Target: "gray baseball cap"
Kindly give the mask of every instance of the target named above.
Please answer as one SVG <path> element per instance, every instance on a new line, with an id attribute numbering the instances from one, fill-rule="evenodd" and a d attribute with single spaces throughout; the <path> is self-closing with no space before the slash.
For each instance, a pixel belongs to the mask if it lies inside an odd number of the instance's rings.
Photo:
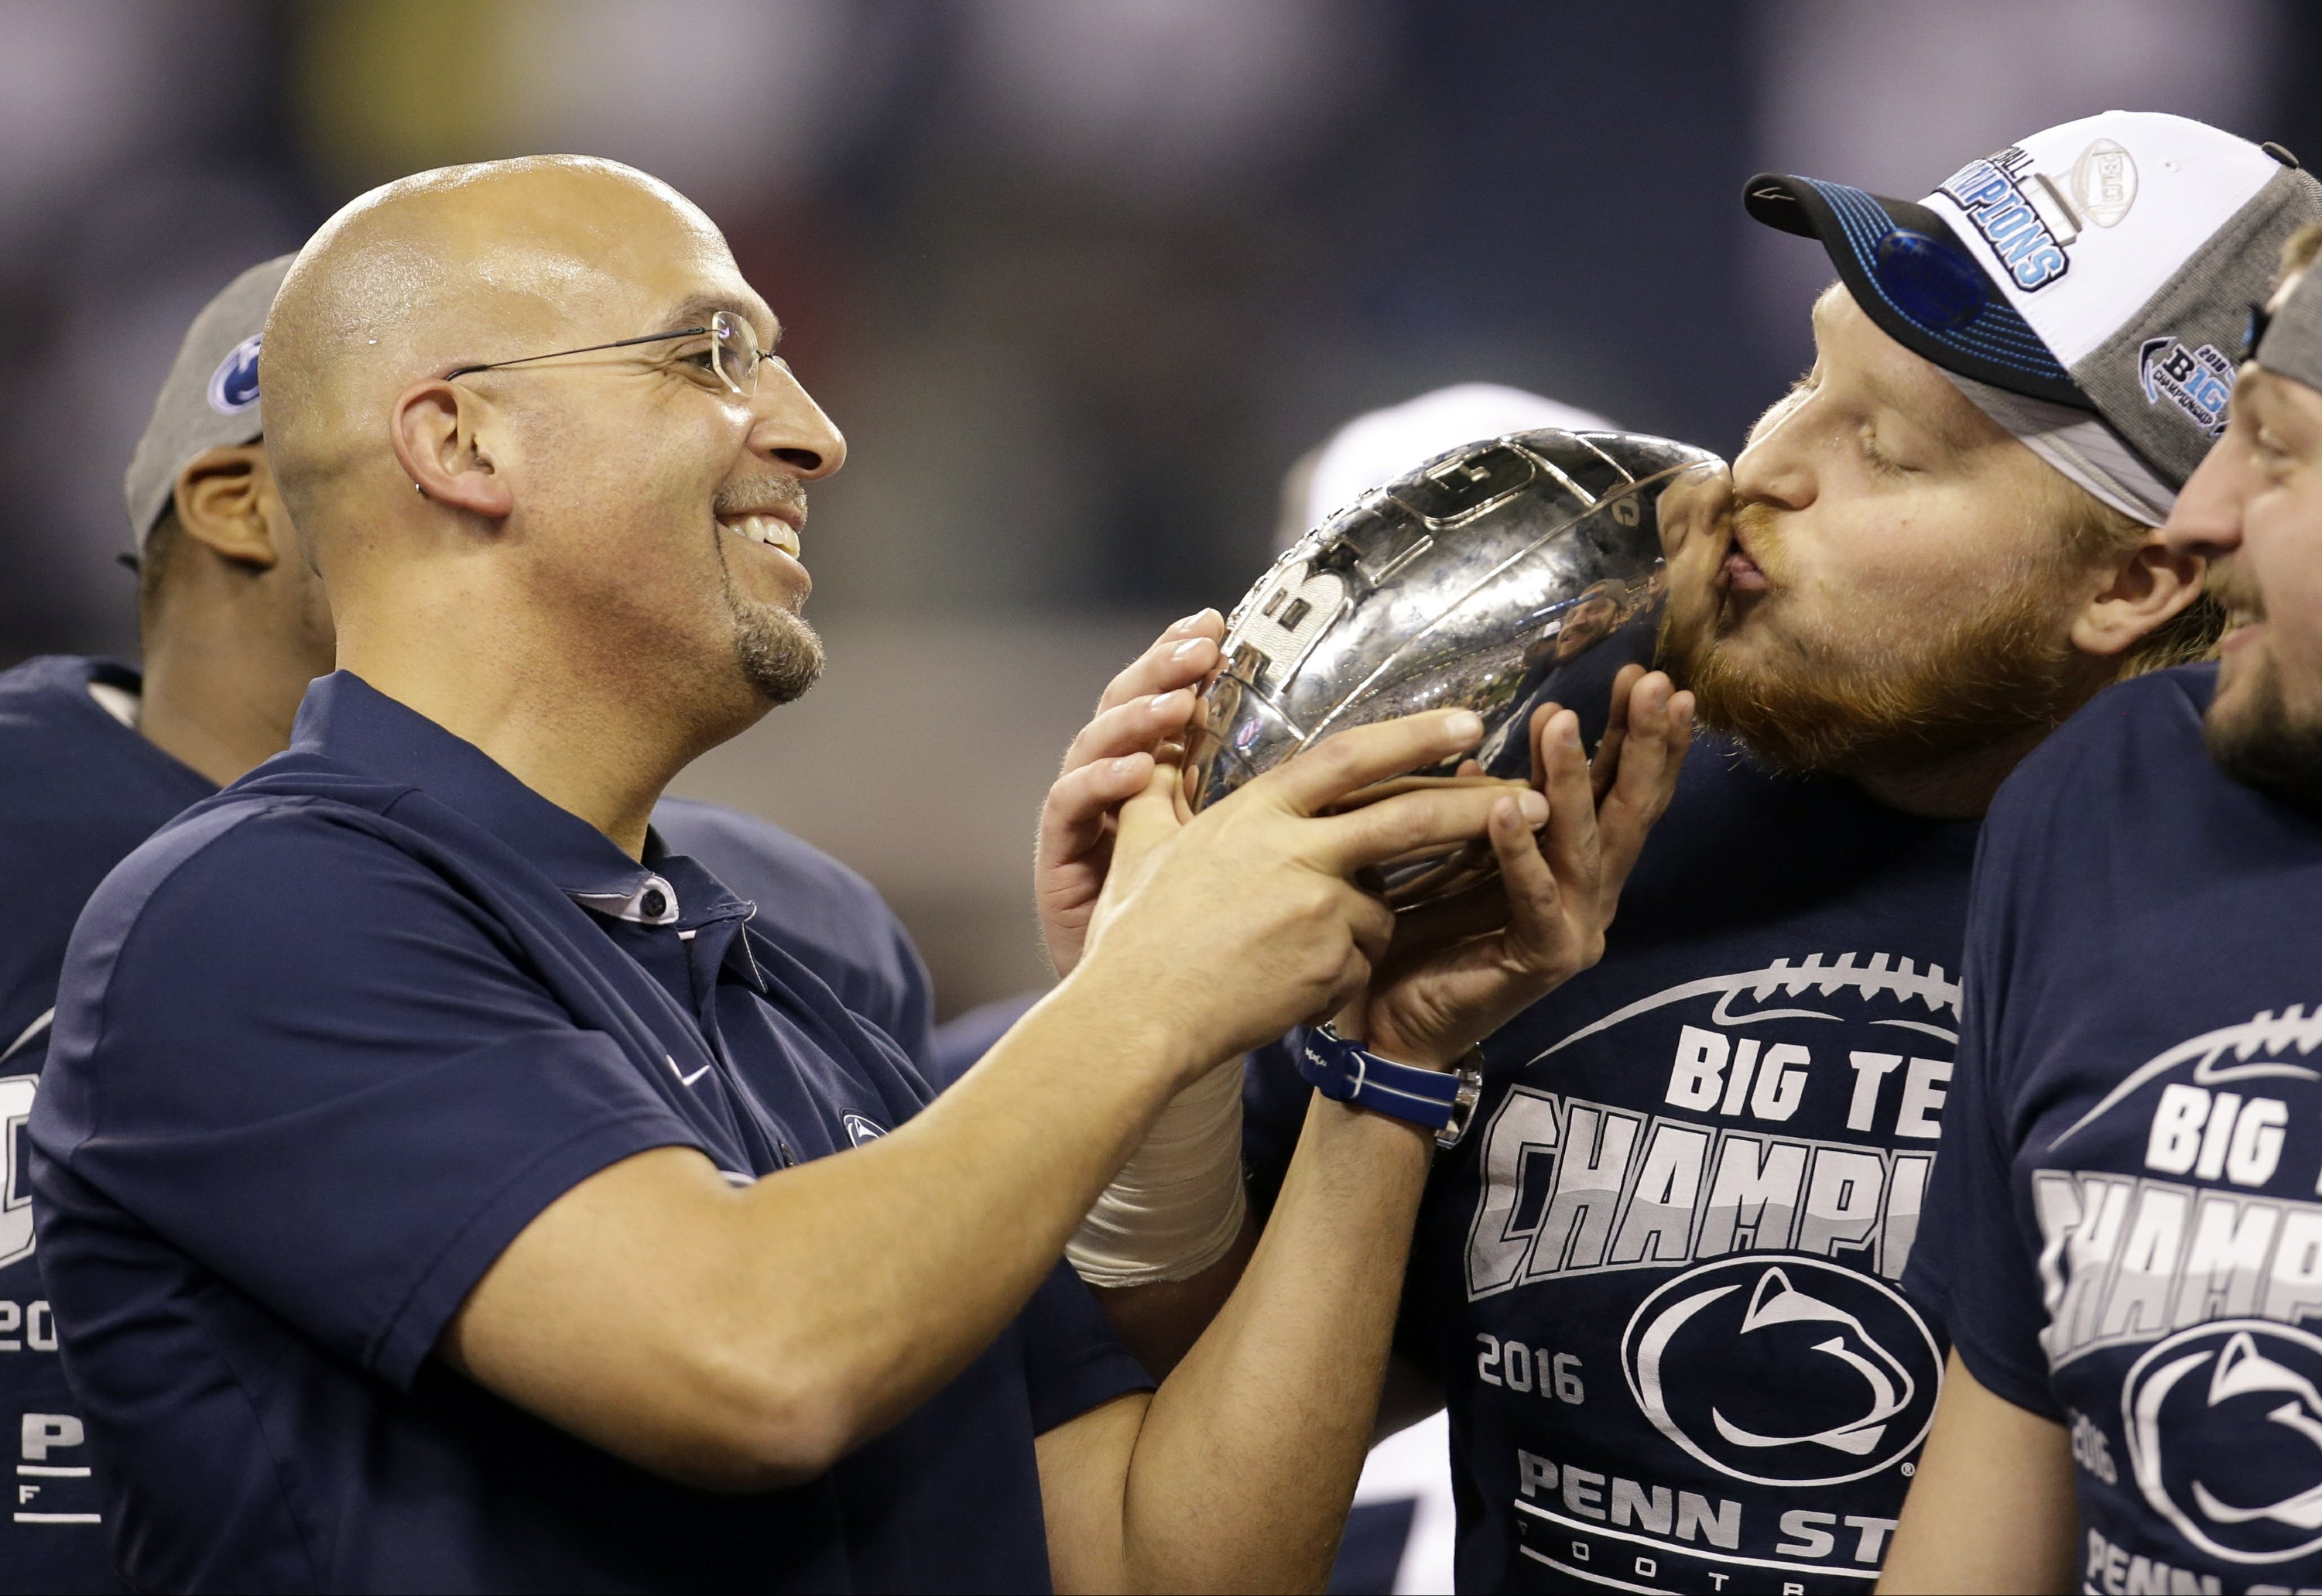
<path id="1" fill-rule="evenodd" d="M 141 554 L 154 525 L 172 501 L 177 476 L 188 461 L 208 449 L 252 443 L 263 435 L 258 367 L 261 333 L 273 298 L 297 256 L 288 253 L 244 270 L 206 306 L 194 321 L 157 396 L 151 415 L 125 473 L 124 488 L 133 543 Z"/>
<path id="2" fill-rule="evenodd" d="M 2262 368 L 2322 391 L 2322 272 L 2309 267 L 2299 272 L 2297 284 L 2279 306 L 2264 321 L 2253 356 Z M 2253 331 L 2261 331 L 2254 324 L 2261 319 L 2253 316 Z"/>

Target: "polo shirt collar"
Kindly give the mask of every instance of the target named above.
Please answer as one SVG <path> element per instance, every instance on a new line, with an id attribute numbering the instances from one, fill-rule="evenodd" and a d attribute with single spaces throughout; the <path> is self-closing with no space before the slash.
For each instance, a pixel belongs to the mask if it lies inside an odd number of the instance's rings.
<path id="1" fill-rule="evenodd" d="M 696 925 L 748 909 L 702 871 L 687 871 L 685 898 L 662 871 L 631 858 L 589 823 L 526 786 L 476 746 L 348 672 L 341 670 L 310 684 L 293 726 L 292 751 L 317 755 L 373 775 L 409 783 L 453 808 L 524 857 L 575 902 L 608 917 L 651 926 Z M 664 853 L 653 838 L 646 852 L 655 864 Z"/>

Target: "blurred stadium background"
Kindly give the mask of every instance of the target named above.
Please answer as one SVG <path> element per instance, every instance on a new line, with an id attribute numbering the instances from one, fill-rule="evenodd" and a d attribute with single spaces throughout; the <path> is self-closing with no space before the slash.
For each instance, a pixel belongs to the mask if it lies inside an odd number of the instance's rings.
<path id="1" fill-rule="evenodd" d="M 852 463 L 816 500 L 805 551 L 833 663 L 815 693 L 690 771 L 681 789 L 767 814 L 855 863 L 883 889 L 922 941 L 946 1014 L 1040 979 L 1025 884 L 1032 819 L 1059 751 L 1111 668 L 1172 617 L 1237 597 L 1266 558 L 1283 470 L 1350 414 L 1457 379 L 1512 382 L 1726 451 L 1807 355 L 1804 308 L 1824 278 L 1814 250 L 1749 227 L 1735 197 L 1748 173 L 1778 166 L 1913 196 L 2013 134 L 2113 105 L 2178 111 L 2322 159 L 2322 9 L 2294 0 L 0 0 L 0 384 L 16 397 L 0 437 L 0 666 L 41 651 L 136 652 L 119 478 L 156 386 L 194 309 L 242 266 L 291 247 L 345 198 L 386 178 L 449 161 L 550 150 L 616 156 L 666 177 L 707 206 L 791 329 L 786 353 L 851 438 Z"/>

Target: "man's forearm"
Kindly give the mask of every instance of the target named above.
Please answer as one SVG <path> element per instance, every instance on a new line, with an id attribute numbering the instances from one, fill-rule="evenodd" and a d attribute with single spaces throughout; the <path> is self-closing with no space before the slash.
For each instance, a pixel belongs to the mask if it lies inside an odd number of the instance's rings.
<path id="1" fill-rule="evenodd" d="M 473 1291 L 439 1345 L 443 1356 L 503 1396 L 636 1463 L 696 1483 L 756 1490 L 813 1475 L 923 1402 L 1001 1332 L 1056 1263 L 1067 1235 L 1184 1078 L 1172 1039 L 1132 1034 L 1107 992 L 1060 990 L 956 1088 L 898 1131 L 845 1156 L 813 1161 L 736 1191 L 692 1149 L 660 1148 L 611 1166 L 564 1194 L 522 1232 Z"/>
<path id="2" fill-rule="evenodd" d="M 2065 1591 L 2073 1589 L 2076 1513 L 2072 1456 L 2068 1433 L 2053 1421 L 2015 1406 L 1979 1382 L 1954 1351 L 1951 1356 L 1931 1433 L 1903 1510 L 1878 1589 L 1880 1593 Z"/>
<path id="3" fill-rule="evenodd" d="M 1245 1213 L 1240 1235 L 1224 1258 L 1187 1279 L 1132 1287 L 1091 1288 L 1121 1340 L 1156 1378 L 1164 1378 L 1177 1366 L 1224 1306 L 1254 1254 L 1261 1229 L 1255 1217 Z"/>
<path id="4" fill-rule="evenodd" d="M 1131 1582 L 1173 1588 L 1321 1586 L 1329 1570 L 1369 1439 L 1394 1324 L 1411 1231 L 1433 1148 L 1429 1132 L 1317 1097 L 1278 1201 L 1237 1290 L 1152 1400 L 1129 1461 L 1123 1513 L 1123 1560 Z"/>
<path id="5" fill-rule="evenodd" d="M 787 1312 L 813 1319 L 802 1336 L 832 1349 L 827 1379 L 871 1400 L 866 1435 L 914 1409 L 1002 1330 L 1056 1263 L 1078 1220 L 1140 1138 L 1177 1083 L 1173 1071 L 1108 1024 L 1108 1006 L 1064 993 L 1029 1016 L 971 1073 L 910 1124 L 849 1157 L 806 1166 L 776 1181 L 829 1187 L 812 1195 L 811 1211 L 828 1226 L 827 1245 L 783 1241 L 789 1268 L 766 1275 L 771 1290 L 792 1300 Z M 800 1206 L 771 1190 L 762 1228 L 769 1237 L 799 1223 Z"/>

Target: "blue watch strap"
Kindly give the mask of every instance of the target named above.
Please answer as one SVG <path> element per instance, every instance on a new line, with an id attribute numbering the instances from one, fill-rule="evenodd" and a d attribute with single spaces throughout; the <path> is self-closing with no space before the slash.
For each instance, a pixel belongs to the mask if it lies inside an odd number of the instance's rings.
<path id="1" fill-rule="evenodd" d="M 1436 1130 L 1439 1146 L 1452 1147 L 1464 1136 L 1480 1093 L 1481 1073 L 1470 1067 L 1451 1073 L 1390 1061 L 1338 1036 L 1326 1026 L 1308 1028 L 1301 1053 L 1300 1075 L 1326 1097 Z"/>

